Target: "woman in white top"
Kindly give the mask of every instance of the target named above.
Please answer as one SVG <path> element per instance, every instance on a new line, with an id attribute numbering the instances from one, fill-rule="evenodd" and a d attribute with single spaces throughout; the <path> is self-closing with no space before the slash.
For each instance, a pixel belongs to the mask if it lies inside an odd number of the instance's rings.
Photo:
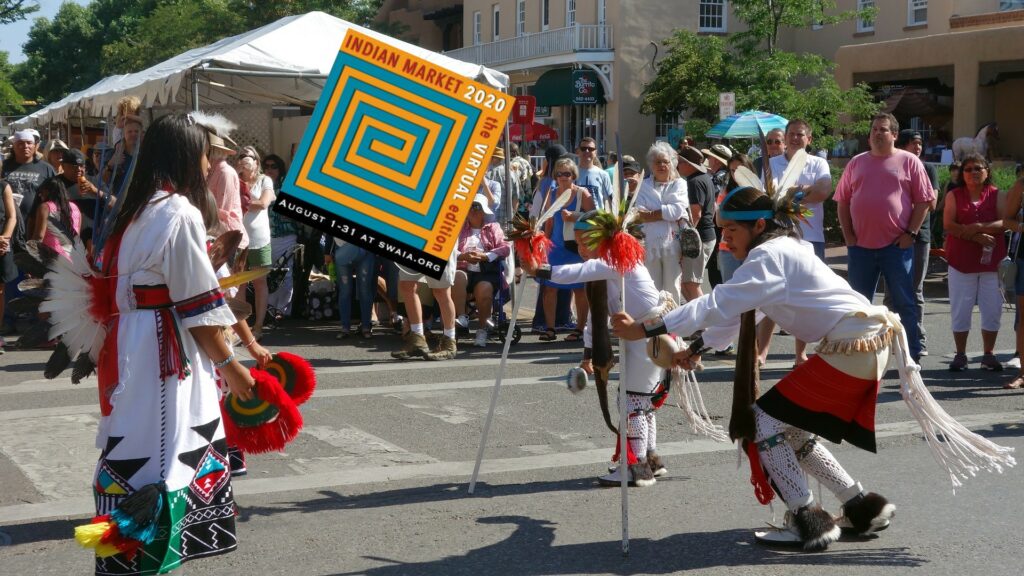
<path id="1" fill-rule="evenodd" d="M 679 220 L 688 217 L 689 205 L 686 182 L 676 171 L 677 153 L 666 142 L 658 142 L 651 146 L 647 154 L 651 175 L 642 182 L 636 203 L 645 238 L 645 264 L 659 291 L 663 290 L 669 292 L 677 303 L 681 301 L 681 271 L 680 261 L 681 253 L 676 232 Z"/>
<path id="2" fill-rule="evenodd" d="M 238 171 L 240 180 L 248 187 L 249 205 L 243 217 L 243 221 L 249 240 L 247 269 L 271 266 L 271 234 L 268 208 L 272 205 L 275 199 L 273 183 L 269 177 L 262 173 L 259 155 L 253 147 L 245 146 L 238 159 Z M 268 288 L 266 276 L 253 281 L 255 296 L 253 335 L 258 341 L 261 337 L 267 308 Z"/>

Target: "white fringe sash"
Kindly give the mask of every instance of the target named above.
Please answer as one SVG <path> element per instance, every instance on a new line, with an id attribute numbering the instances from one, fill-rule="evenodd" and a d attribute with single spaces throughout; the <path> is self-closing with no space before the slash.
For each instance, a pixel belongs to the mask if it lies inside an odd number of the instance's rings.
<path id="1" fill-rule="evenodd" d="M 716 441 L 730 443 L 730 439 L 723 427 L 713 422 L 704 403 L 694 372 L 673 367 L 672 374 L 672 386 L 678 393 L 676 404 L 683 414 L 684 421 L 689 427 L 692 433 L 705 436 Z"/>
<path id="2" fill-rule="evenodd" d="M 886 309 L 884 318 L 893 328 L 893 348 L 900 377 L 900 392 L 910 411 L 918 422 L 937 462 L 947 471 L 954 489 L 962 485 L 961 479 L 965 480 L 983 470 L 1002 473 L 1004 468 L 1013 467 L 1016 462 L 1012 455 L 1014 448 L 999 445 L 969 430 L 947 413 L 929 392 L 920 375 L 920 366 L 911 360 L 905 331 L 897 316 Z"/>

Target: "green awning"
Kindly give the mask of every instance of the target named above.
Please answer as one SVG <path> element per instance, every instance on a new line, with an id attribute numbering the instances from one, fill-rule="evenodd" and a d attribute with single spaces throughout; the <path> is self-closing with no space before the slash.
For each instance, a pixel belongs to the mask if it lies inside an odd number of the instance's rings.
<path id="1" fill-rule="evenodd" d="M 582 103 L 605 104 L 605 96 L 603 86 L 596 72 L 589 70 L 574 70 L 567 68 L 548 70 L 539 77 L 536 83 L 528 88 L 528 94 L 536 97 L 536 106 L 558 106 Z"/>

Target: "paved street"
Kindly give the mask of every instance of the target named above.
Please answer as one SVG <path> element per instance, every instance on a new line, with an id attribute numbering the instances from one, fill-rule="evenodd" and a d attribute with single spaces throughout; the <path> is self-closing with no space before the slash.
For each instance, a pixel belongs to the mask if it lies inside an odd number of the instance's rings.
<path id="1" fill-rule="evenodd" d="M 631 489 L 631 554 L 620 555 L 619 490 L 597 488 L 593 480 L 611 454 L 612 438 L 603 425 L 592 386 L 577 396 L 565 391 L 563 375 L 578 358 L 578 345 L 561 342 L 547 344 L 528 334 L 513 348 L 476 495 L 466 493 L 501 348 L 477 349 L 464 337 L 458 360 L 438 363 L 395 363 L 388 358 L 398 339 L 383 330 L 369 344 L 352 338 L 339 345 L 329 324 L 287 324 L 266 336 L 268 348 L 287 348 L 311 359 L 318 370 L 319 388 L 302 410 L 306 427 L 287 452 L 249 457 L 249 476 L 234 481 L 239 508 L 239 552 L 187 565 L 186 574 L 552 575 L 557 574 L 820 574 L 831 567 L 843 574 L 1020 574 L 1023 470 L 973 478 L 954 494 L 926 448 L 892 378 L 883 382 L 878 409 L 879 455 L 874 455 L 843 445 L 834 450 L 856 479 L 890 498 L 899 507 L 892 528 L 871 539 L 845 539 L 822 554 L 803 554 L 755 546 L 751 530 L 773 520 L 781 524 L 784 506 L 761 507 L 752 495 L 746 462 L 738 469 L 735 448 L 687 435 L 677 408 L 667 405 L 659 414 L 659 452 L 665 456 L 670 474 L 650 489 Z M 88 517 L 93 507 L 89 484 L 97 453 L 93 445 L 98 414 L 94 378 L 76 387 L 69 379 L 43 380 L 41 370 L 49 352 L 9 352 L 0 362 L 0 574 L 86 574 L 92 571 L 91 555 L 72 541 L 72 528 Z M 931 355 L 923 359 L 923 378 L 948 411 L 973 428 L 1024 453 L 1024 393 L 1000 389 L 1008 375 L 980 371 L 976 359 L 966 373 L 947 372 L 953 346 L 943 277 L 929 279 L 926 320 Z M 706 403 L 715 417 L 727 416 L 731 400 L 732 359 L 708 358 L 700 379 Z M 765 380 L 774 383 L 792 363 L 793 338 L 776 335 Z M 1013 348 L 1012 314 L 1007 310 L 996 350 L 1007 361 Z M 971 356 L 980 356 L 980 334 L 972 333 Z M 839 506 L 829 494 L 822 499 L 832 512 Z"/>

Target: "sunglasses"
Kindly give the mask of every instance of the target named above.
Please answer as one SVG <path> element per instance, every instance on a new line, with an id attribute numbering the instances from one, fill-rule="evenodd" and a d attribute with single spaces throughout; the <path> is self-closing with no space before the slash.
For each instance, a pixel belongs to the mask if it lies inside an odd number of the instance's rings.
<path id="1" fill-rule="evenodd" d="M 783 139 L 767 139 L 766 142 L 767 144 L 778 145 L 783 143 Z"/>
<path id="2" fill-rule="evenodd" d="M 478 203 L 473 203 L 470 207 L 472 211 L 482 211 L 483 209 L 482 205 Z"/>
<path id="3" fill-rule="evenodd" d="M 279 170 L 279 168 L 277 165 L 270 163 L 263 165 L 263 169 L 266 170 L 274 169 L 275 170 Z"/>
<path id="4" fill-rule="evenodd" d="M 592 152 L 596 151 L 596 147 L 584 147 L 582 146 L 578 148 L 582 151 L 591 152 Z"/>
<path id="5" fill-rule="evenodd" d="M 987 169 L 986 168 L 978 166 L 973 166 L 975 167 L 967 168 L 963 168 L 962 171 L 965 172 L 969 172 L 978 173 L 982 172 Z"/>
<path id="6" fill-rule="evenodd" d="M 562 177 L 573 178 L 574 174 L 570 172 L 559 172 L 555 173 L 555 178 L 564 178 Z"/>

